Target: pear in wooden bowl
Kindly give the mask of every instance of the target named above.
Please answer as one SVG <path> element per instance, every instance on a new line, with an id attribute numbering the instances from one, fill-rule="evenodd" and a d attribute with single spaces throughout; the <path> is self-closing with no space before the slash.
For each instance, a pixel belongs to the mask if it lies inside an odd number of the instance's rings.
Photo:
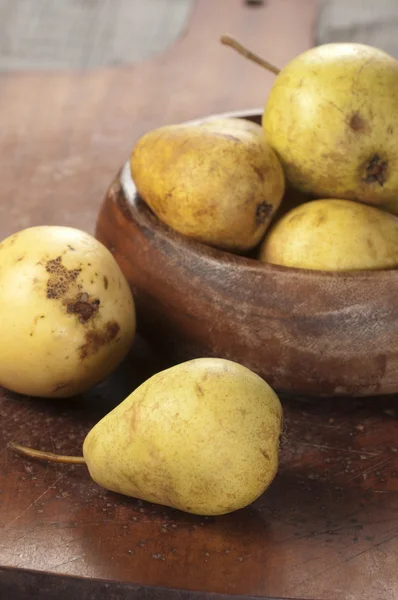
<path id="1" fill-rule="evenodd" d="M 263 376 L 274 389 L 286 392 L 324 396 L 368 396 L 398 392 L 398 270 L 389 270 L 337 273 L 280 267 L 212 248 L 178 234 L 158 220 L 135 191 L 128 163 L 110 185 L 98 216 L 96 236 L 111 250 L 130 284 L 136 300 L 138 330 L 176 362 L 202 356 L 222 357 L 239 362 Z M 258 112 L 233 114 L 260 123 L 262 113 Z"/>

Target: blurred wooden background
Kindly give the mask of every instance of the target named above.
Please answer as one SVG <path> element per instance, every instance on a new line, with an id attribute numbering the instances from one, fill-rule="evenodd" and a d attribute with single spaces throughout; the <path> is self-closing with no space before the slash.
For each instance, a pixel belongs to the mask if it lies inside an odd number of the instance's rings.
<path id="1" fill-rule="evenodd" d="M 56 2 L 52 0 L 0 0 L 0 70 L 41 69 L 87 69 L 105 66 L 120 65 L 145 60 L 162 52 L 180 36 L 184 33 L 194 6 L 194 0 L 64 0 Z M 321 43 L 333 41 L 356 41 L 372 44 L 398 56 L 398 0 L 319 0 L 319 16 L 315 28 L 314 43 Z M 242 4 L 251 2 L 241 0 Z"/>

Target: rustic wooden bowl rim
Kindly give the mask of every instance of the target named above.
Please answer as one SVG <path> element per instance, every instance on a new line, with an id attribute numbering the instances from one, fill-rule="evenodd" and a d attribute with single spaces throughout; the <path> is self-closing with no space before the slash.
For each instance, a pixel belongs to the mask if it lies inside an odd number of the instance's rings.
<path id="1" fill-rule="evenodd" d="M 263 263 L 256 259 L 232 253 L 212 247 L 183 235 L 173 230 L 158 219 L 141 198 L 137 192 L 131 174 L 129 159 L 120 171 L 120 183 L 130 211 L 140 226 L 154 230 L 163 238 L 172 238 L 174 242 L 185 248 L 190 252 L 226 264 L 231 264 L 263 274 L 278 272 L 286 276 L 290 273 L 294 276 L 306 273 L 309 277 L 330 279 L 343 278 L 353 278 L 366 280 L 371 279 L 373 283 L 375 279 L 390 278 L 396 276 L 398 269 L 368 269 L 338 272 L 322 270 L 302 269 L 271 264 Z M 185 122 L 182 124 L 195 124 L 215 118 L 225 118 L 229 117 L 253 119 L 261 117 L 262 113 L 260 109 L 242 111 L 237 111 L 217 114 Z"/>

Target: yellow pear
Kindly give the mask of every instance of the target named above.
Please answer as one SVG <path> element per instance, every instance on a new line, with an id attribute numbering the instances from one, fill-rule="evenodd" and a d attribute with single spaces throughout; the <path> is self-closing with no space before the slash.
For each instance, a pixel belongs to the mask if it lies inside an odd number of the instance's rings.
<path id="1" fill-rule="evenodd" d="M 245 367 L 227 360 L 203 358 L 186 362 L 155 375 L 142 385 L 91 430 L 84 443 L 83 452 L 92 478 L 105 488 L 149 501 L 204 515 L 222 514 L 241 508 L 252 502 L 269 486 L 277 471 L 279 438 L 281 432 L 282 410 L 277 396 L 263 380 Z"/>
<path id="2" fill-rule="evenodd" d="M 382 205 L 398 198 L 398 93 L 398 61 L 381 50 L 365 45 L 350 43 L 335 43 L 315 47 L 298 56 L 282 69 L 271 90 L 263 115 L 263 125 L 266 138 L 282 162 L 287 180 L 296 188 L 320 198 L 342 198 L 362 201 L 369 204 Z"/>
<path id="3" fill-rule="evenodd" d="M 384 269 L 398 267 L 398 218 L 378 208 L 347 200 L 333 199 L 322 199 L 309 202 L 295 208 L 283 216 L 272 228 L 261 245 L 259 256 L 261 261 L 289 267 L 333 271 L 348 271 L 366 269 Z"/>
<path id="4" fill-rule="evenodd" d="M 64 457 L 33 450 L 13 444 L 14 449 L 25 455 L 43 459 L 69 463 L 85 463 L 93 480 L 108 490 L 200 515 L 219 515 L 245 507 L 261 495 L 272 482 L 278 467 L 279 438 L 282 426 L 282 409 L 278 397 L 266 382 L 247 368 L 228 360 L 213 358 L 200 358 L 180 364 L 155 375 L 145 382 L 118 406 L 101 420 L 87 435 L 83 445 L 83 457 Z"/>
<path id="5" fill-rule="evenodd" d="M 237 119 L 224 119 L 217 124 L 213 121 L 209 123 L 167 126 L 148 132 L 136 143 L 131 156 L 131 173 L 139 194 L 161 221 L 180 233 L 206 244 L 231 251 L 245 252 L 257 245 L 262 238 L 284 194 L 284 177 L 282 168 L 274 152 L 259 133 L 259 126 L 252 123 L 243 123 Z"/>

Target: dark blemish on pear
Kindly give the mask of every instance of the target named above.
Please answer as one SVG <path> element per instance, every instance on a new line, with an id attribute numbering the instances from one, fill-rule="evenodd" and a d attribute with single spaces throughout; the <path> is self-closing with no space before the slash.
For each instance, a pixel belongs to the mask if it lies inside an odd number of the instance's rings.
<path id="1" fill-rule="evenodd" d="M 315 227 L 318 227 L 323 224 L 327 221 L 327 217 L 324 213 L 320 211 L 317 216 L 317 219 L 315 223 Z"/>
<path id="2" fill-rule="evenodd" d="M 50 299 L 58 299 L 64 297 L 69 288 L 76 280 L 81 271 L 81 269 L 68 270 L 62 263 L 62 257 L 58 256 L 57 258 L 47 261 L 45 267 L 50 276 L 47 282 L 47 291 L 46 296 Z"/>
<path id="3" fill-rule="evenodd" d="M 170 190 L 168 190 L 164 197 L 167 200 L 171 200 L 173 198 L 173 194 L 176 189 L 174 185 Z"/>
<path id="4" fill-rule="evenodd" d="M 86 332 L 85 339 L 85 343 L 80 348 L 80 358 L 83 360 L 95 354 L 104 346 L 112 341 L 116 337 L 120 330 L 119 324 L 115 321 L 109 321 L 101 331 L 97 331 L 91 330 Z"/>
<path id="5" fill-rule="evenodd" d="M 104 287 L 106 291 L 108 289 L 109 281 L 108 283 L 108 278 L 105 276 L 103 277 Z"/>
<path id="6" fill-rule="evenodd" d="M 377 251 L 371 238 L 367 237 L 366 242 L 370 254 L 375 257 L 377 255 Z"/>
<path id="7" fill-rule="evenodd" d="M 89 297 L 87 293 L 82 293 L 75 303 L 68 303 L 67 309 L 68 313 L 77 314 L 81 323 L 85 323 L 91 318 L 95 315 L 98 310 L 100 303 L 100 299 L 95 299 L 89 302 Z"/>
<path id="8" fill-rule="evenodd" d="M 265 202 L 262 202 L 256 206 L 255 217 L 257 225 L 259 225 L 264 224 L 272 213 L 273 207 L 272 205 Z"/>
<path id="9" fill-rule="evenodd" d="M 73 381 L 71 379 L 70 381 L 64 382 L 62 382 L 56 385 L 53 390 L 55 392 L 59 391 L 68 387 L 73 384 Z"/>
<path id="10" fill-rule="evenodd" d="M 251 165 L 251 166 L 257 175 L 261 182 L 264 182 L 264 173 L 259 168 L 254 165 Z"/>
<path id="11" fill-rule="evenodd" d="M 350 122 L 349 120 L 349 125 L 352 130 L 356 132 L 363 132 L 366 128 L 366 123 L 362 117 L 356 111 L 351 117 Z"/>
<path id="12" fill-rule="evenodd" d="M 365 176 L 363 179 L 364 182 L 370 184 L 374 183 L 378 183 L 382 187 L 387 179 L 386 170 L 387 172 L 388 163 L 387 161 L 383 161 L 378 154 L 374 154 L 365 166 Z"/>
<path id="13" fill-rule="evenodd" d="M 34 325 L 37 325 L 38 321 L 41 319 L 45 318 L 45 315 L 37 315 L 34 319 Z"/>
<path id="14" fill-rule="evenodd" d="M 204 394 L 203 388 L 202 388 L 200 384 L 196 382 L 195 385 L 196 390 L 198 394 L 198 395 L 203 396 Z"/>

